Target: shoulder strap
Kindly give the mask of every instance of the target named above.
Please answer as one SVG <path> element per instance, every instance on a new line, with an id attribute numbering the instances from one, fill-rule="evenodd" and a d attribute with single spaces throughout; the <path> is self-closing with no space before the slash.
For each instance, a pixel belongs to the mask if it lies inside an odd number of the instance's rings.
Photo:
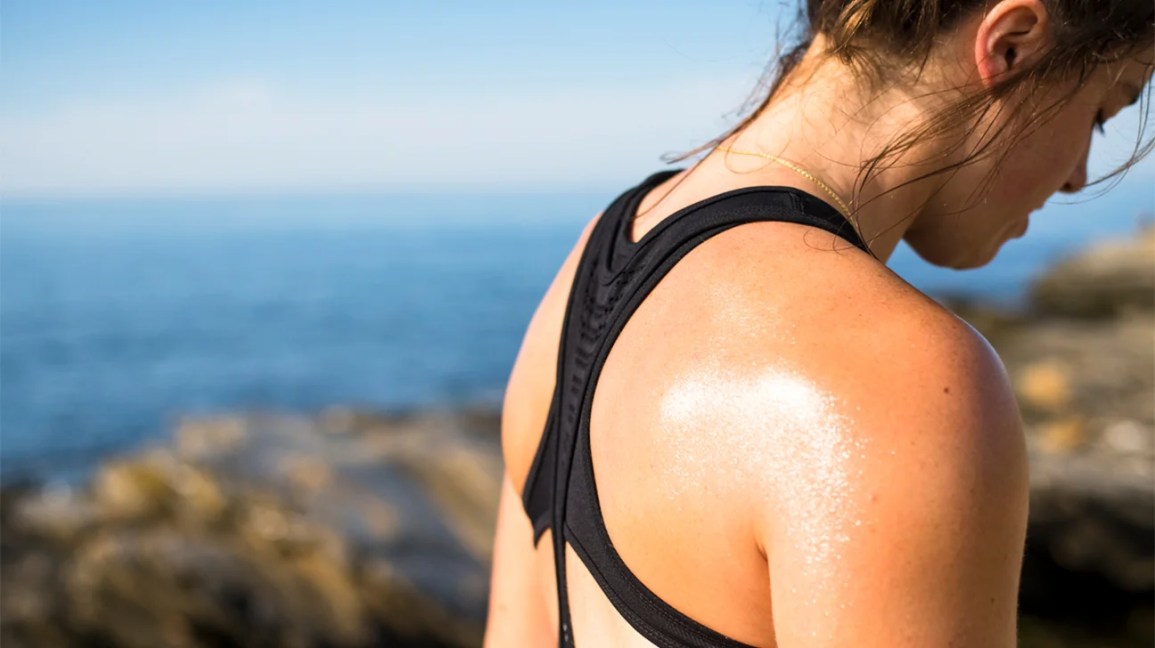
<path id="1" fill-rule="evenodd" d="M 621 615 L 637 630 L 659 646 L 743 646 L 687 618 L 653 594 L 631 574 L 613 548 L 602 520 L 589 454 L 588 423 L 594 388 L 609 351 L 631 314 L 675 264 L 700 243 L 734 226 L 757 221 L 786 221 L 823 229 L 869 253 L 851 226 L 836 209 L 815 197 L 791 187 L 748 187 L 728 191 L 693 204 L 670 215 L 635 243 L 628 238 L 633 217 L 644 195 L 679 170 L 658 172 L 614 200 L 592 231 L 579 262 L 568 299 L 560 344 L 554 394 L 547 422 L 522 499 L 534 524 L 536 542 L 545 528 L 552 528 L 559 615 L 559 645 L 573 645 L 565 563 L 566 544 L 571 544 Z"/>

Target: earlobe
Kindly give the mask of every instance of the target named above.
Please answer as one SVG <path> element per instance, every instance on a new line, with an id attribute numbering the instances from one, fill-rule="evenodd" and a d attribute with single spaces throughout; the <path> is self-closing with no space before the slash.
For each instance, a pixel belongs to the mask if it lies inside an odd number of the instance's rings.
<path id="1" fill-rule="evenodd" d="M 1048 41 L 1048 16 L 1046 8 L 1041 0 L 1001 0 L 993 5 L 983 16 L 975 37 L 975 62 L 980 77 L 985 85 L 991 85 L 1005 75 L 1015 70 L 1032 57 L 1044 51 Z"/>

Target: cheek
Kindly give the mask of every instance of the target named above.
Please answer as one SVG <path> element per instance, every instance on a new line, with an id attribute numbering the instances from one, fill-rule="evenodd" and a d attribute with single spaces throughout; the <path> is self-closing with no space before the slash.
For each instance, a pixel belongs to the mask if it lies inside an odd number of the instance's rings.
<path id="1" fill-rule="evenodd" d="M 1032 158 L 1030 162 L 1036 169 L 1031 174 L 1034 179 L 1044 185 L 1039 188 L 1050 193 L 1058 191 L 1069 178 L 1083 160 L 1090 144 L 1091 128 L 1095 112 L 1078 104 L 1041 128 L 1029 138 L 1027 154 Z"/>
<path id="2" fill-rule="evenodd" d="M 1007 162 L 997 173 L 983 206 L 981 218 L 987 231 L 1000 231 L 1005 227 L 1024 218 L 1050 196 L 1051 192 L 1049 188 L 1055 181 L 1045 165 L 1033 156 L 1023 156 L 1018 159 L 1008 158 Z"/>
<path id="3" fill-rule="evenodd" d="M 1071 135 L 1087 128 L 1076 123 L 1053 123 L 1043 127 L 1021 142 L 1012 150 L 998 172 L 997 193 L 1001 201 L 1024 206 L 1027 210 L 1036 208 L 1054 193 L 1060 190 L 1070 177 L 1083 156 L 1086 143 Z"/>

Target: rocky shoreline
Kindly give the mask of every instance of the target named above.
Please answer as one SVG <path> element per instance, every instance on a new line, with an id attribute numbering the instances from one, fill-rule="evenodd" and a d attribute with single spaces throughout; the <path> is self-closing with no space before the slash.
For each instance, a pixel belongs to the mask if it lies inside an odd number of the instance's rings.
<path id="1" fill-rule="evenodd" d="M 313 418 L 264 414 L 190 420 L 177 427 L 171 445 L 105 463 L 87 485 L 76 490 L 8 487 L 0 516 L 4 586 L 0 593 L 0 643 L 6 646 L 479 646 L 488 584 L 488 562 L 499 483 L 498 417 L 494 412 L 429 413 L 407 416 L 385 416 L 334 409 Z"/>
<path id="2" fill-rule="evenodd" d="M 479 646 L 483 630 L 493 523 L 500 478 L 498 413 L 484 409 L 391 415 L 334 409 L 310 417 L 255 413 L 184 421 L 165 444 L 105 462 L 89 482 L 70 488 L 18 483 L 0 489 L 0 642 L 4 646 L 386 646 L 437 647 Z M 1155 634 L 1155 230 L 1129 241 L 1105 244 L 1058 266 L 1035 285 L 1028 308 L 1008 313 L 958 301 L 949 305 L 986 335 L 1004 358 L 1022 405 L 1031 456 L 1032 506 L 1021 602 L 1021 646 L 1040 648 L 1072 646 L 1151 646 Z"/>

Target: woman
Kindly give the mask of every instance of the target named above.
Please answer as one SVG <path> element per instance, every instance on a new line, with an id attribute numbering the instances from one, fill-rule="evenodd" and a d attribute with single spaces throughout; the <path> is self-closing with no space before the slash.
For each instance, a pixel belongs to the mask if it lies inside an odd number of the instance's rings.
<path id="1" fill-rule="evenodd" d="M 808 0 L 808 38 L 786 58 L 767 101 L 691 169 L 658 173 L 627 192 L 590 223 L 544 297 L 529 327 L 508 386 L 503 414 L 503 443 L 507 474 L 498 517 L 487 646 L 1014 646 L 1016 600 L 1027 515 L 1028 484 L 1025 445 L 1016 403 L 1000 360 L 977 332 L 886 269 L 885 262 L 901 239 L 932 264 L 961 268 L 986 264 L 1007 240 L 1025 234 L 1030 214 L 1054 193 L 1082 190 L 1092 129 L 1136 100 L 1150 77 L 1153 12 L 1151 0 Z"/>

